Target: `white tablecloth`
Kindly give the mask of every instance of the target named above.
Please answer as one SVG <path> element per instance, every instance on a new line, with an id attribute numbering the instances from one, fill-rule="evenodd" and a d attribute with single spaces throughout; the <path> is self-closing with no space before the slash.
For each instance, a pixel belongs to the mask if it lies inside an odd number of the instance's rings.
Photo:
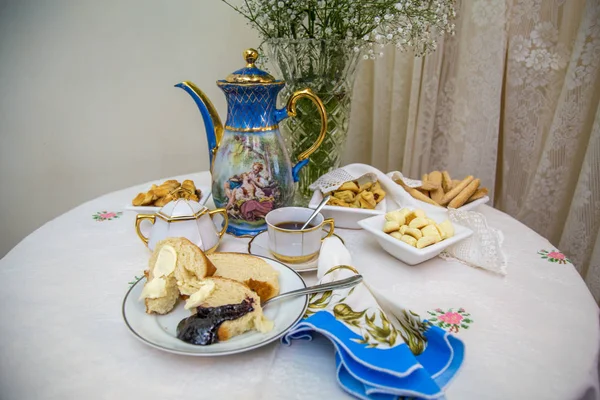
<path id="1" fill-rule="evenodd" d="M 145 269 L 149 253 L 134 232 L 134 212 L 118 214 L 138 192 L 148 189 L 148 183 L 97 198 L 43 225 L 0 260 L 0 399 L 133 399 L 220 398 L 269 399 L 348 398 L 336 383 L 333 347 L 321 337 L 312 342 L 296 341 L 289 348 L 277 342 L 248 353 L 218 358 L 199 358 L 168 354 L 142 344 L 129 333 L 121 317 L 121 304 L 130 282 Z M 491 225 L 505 232 L 504 248 L 508 256 L 508 275 L 504 277 L 437 258 L 412 268 L 387 255 L 364 231 L 336 230 L 350 248 L 356 266 L 376 293 L 435 322 L 449 322 L 444 328 L 453 330 L 467 345 L 464 365 L 447 392 L 448 399 L 597 399 L 598 395 L 598 353 L 600 345 L 598 307 L 571 263 L 551 262 L 561 258 L 558 254 L 545 255 L 555 249 L 550 243 L 514 219 L 485 205 L 481 209 Z M 219 249 L 225 251 L 247 251 L 247 240 L 226 235 Z M 208 172 L 186 176 L 208 185 Z M 317 280 L 314 272 L 304 275 L 310 285 Z"/>

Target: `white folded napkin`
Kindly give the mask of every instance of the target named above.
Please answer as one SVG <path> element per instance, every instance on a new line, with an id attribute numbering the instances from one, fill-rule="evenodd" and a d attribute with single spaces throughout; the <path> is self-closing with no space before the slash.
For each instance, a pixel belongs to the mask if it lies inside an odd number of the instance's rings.
<path id="1" fill-rule="evenodd" d="M 335 347 L 335 358 L 338 383 L 350 394 L 363 399 L 396 399 L 401 396 L 435 399 L 443 398 L 444 390 L 461 366 L 464 356 L 464 343 L 449 333 L 418 318 L 413 314 L 396 306 L 394 314 L 386 313 L 372 294 L 365 281 L 352 288 L 318 293 L 310 297 L 308 309 L 303 319 L 283 337 L 282 343 L 289 344 L 295 339 L 312 339 L 312 334 L 319 333 L 329 339 Z M 318 273 L 322 283 L 343 279 L 356 274 L 356 270 L 349 265 L 341 265 L 337 263 L 352 261 L 349 252 L 338 238 L 332 237 L 325 240 L 322 246 Z"/>

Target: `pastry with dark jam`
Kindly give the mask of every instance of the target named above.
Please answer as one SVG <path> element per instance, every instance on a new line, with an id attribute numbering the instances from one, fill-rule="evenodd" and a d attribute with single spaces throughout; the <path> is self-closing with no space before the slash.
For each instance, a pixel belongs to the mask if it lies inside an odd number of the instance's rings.
<path id="1" fill-rule="evenodd" d="M 247 297 L 238 304 L 229 304 L 213 307 L 197 307 L 197 313 L 180 321 L 177 327 L 177 338 L 191 344 L 198 345 L 209 345 L 219 341 L 218 332 L 219 328 L 223 322 L 238 319 L 255 310 L 253 306 L 254 299 Z"/>

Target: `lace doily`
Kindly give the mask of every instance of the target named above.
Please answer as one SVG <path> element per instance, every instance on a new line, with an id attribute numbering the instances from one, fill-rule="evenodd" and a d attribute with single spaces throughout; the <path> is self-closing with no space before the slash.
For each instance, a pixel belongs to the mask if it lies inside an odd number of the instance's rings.
<path id="1" fill-rule="evenodd" d="M 367 173 L 359 176 L 355 176 L 351 174 L 343 168 L 338 168 L 340 169 L 333 170 L 322 176 L 308 187 L 312 190 L 320 190 L 324 194 L 328 193 L 337 189 L 346 182 L 356 180 L 360 183 L 368 182 L 369 181 L 373 182 L 377 180 L 377 175 L 373 173 Z"/>
<path id="2" fill-rule="evenodd" d="M 485 218 L 481 213 L 470 211 L 461 211 L 453 209 L 448 209 L 448 216 L 450 221 L 469 228 L 474 232 L 472 236 L 448 248 L 440 254 L 440 258 L 455 260 L 467 265 L 484 269 L 489 270 L 502 275 L 506 275 L 506 267 L 507 265 L 506 256 L 502 250 L 503 235 L 499 230 L 489 227 Z"/>
<path id="3" fill-rule="evenodd" d="M 400 172 L 398 171 L 394 171 L 387 174 L 391 179 L 395 181 L 395 180 L 400 179 L 408 186 L 414 188 L 419 187 L 422 185 L 422 181 L 408 178 L 407 178 Z"/>

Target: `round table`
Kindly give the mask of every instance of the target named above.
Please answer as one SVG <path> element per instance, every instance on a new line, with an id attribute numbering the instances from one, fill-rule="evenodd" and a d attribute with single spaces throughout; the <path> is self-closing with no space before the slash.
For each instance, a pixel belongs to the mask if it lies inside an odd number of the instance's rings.
<path id="1" fill-rule="evenodd" d="M 269 399 L 348 398 L 336 382 L 332 344 L 319 336 L 312 342 L 296 341 L 289 347 L 276 342 L 251 352 L 218 358 L 187 357 L 166 353 L 142 344 L 129 333 L 121 317 L 121 303 L 130 283 L 145 270 L 150 253 L 137 237 L 134 228 L 135 213 L 122 210 L 137 193 L 149 189 L 148 183 L 99 197 L 68 212 L 34 231 L 0 261 L 0 399 L 172 399 L 176 398 Z M 598 307 L 576 270 L 549 242 L 513 218 L 484 205 L 477 210 L 485 215 L 490 225 L 503 231 L 505 238 L 503 248 L 508 258 L 508 273 L 505 277 L 458 263 L 437 258 L 416 266 L 407 266 L 384 252 L 365 231 L 337 229 L 353 256 L 353 262 L 371 288 L 386 299 L 454 332 L 466 345 L 465 363 L 446 392 L 449 399 L 599 399 L 598 382 L 599 319 Z M 248 240 L 225 235 L 219 249 L 246 253 Z M 210 184 L 210 175 L 205 172 L 173 178 L 191 178 L 198 184 Z M 315 272 L 302 274 L 309 285 L 317 281 Z"/>

